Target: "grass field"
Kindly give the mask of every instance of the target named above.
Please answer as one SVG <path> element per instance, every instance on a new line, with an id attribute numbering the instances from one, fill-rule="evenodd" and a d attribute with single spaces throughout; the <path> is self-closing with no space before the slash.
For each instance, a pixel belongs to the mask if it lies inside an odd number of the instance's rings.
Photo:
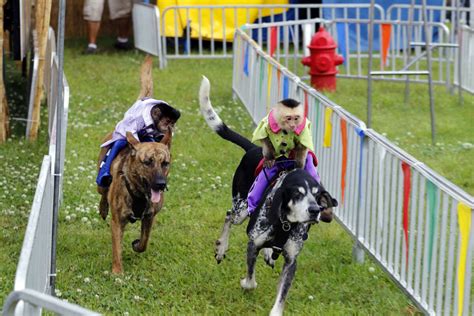
<path id="1" fill-rule="evenodd" d="M 123 257 L 125 274 L 118 276 L 111 275 L 111 241 L 109 221 L 102 221 L 96 211 L 99 195 L 95 192 L 96 158 L 103 134 L 112 130 L 139 93 L 139 69 L 144 55 L 136 52 L 120 53 L 106 51 L 96 56 L 81 56 L 82 43 L 68 41 L 66 45 L 65 70 L 71 92 L 64 184 L 64 201 L 59 220 L 57 293 L 59 297 L 108 315 L 154 315 L 158 314 L 189 315 L 266 315 L 272 306 L 282 262 L 272 270 L 259 260 L 257 267 L 258 288 L 252 292 L 244 292 L 239 285 L 239 279 L 245 275 L 245 227 L 235 227 L 227 258 L 218 266 L 213 257 L 214 241 L 219 235 L 225 212 L 231 205 L 230 185 L 233 171 L 243 152 L 211 132 L 198 112 L 197 94 L 202 73 L 212 82 L 211 98 L 222 118 L 233 128 L 247 136 L 251 135 L 253 127 L 249 116 L 241 104 L 232 102 L 231 83 L 232 72 L 231 60 L 188 60 L 170 61 L 168 68 L 154 71 L 155 97 L 166 100 L 182 111 L 173 145 L 173 161 L 164 210 L 157 217 L 148 250 L 141 254 L 134 253 L 130 245 L 139 233 L 139 225 L 129 225 L 125 234 Z M 337 223 L 315 225 L 299 258 L 296 276 L 287 301 L 286 311 L 288 315 L 411 315 L 417 312 L 416 308 L 384 273 L 369 258 L 362 266 L 351 262 L 352 240 Z M 375 83 L 373 128 L 384 133 L 403 148 L 472 194 L 474 190 L 474 168 L 472 160 L 474 97 L 468 96 L 463 107 L 457 106 L 455 96 L 445 96 L 443 88 L 436 89 L 438 138 L 436 147 L 431 145 L 426 87 L 414 85 L 412 104 L 403 105 L 403 85 Z M 42 157 L 46 152 L 46 126 L 42 124 L 39 142 L 31 144 L 24 141 L 22 122 L 14 122 L 14 137 L 0 147 L 0 163 L 3 171 L 0 177 L 0 208 L 2 212 L 0 242 L 0 304 L 13 287 L 14 275 Z M 360 81 L 339 80 L 337 93 L 329 97 L 361 118 L 365 118 L 365 85 Z"/>

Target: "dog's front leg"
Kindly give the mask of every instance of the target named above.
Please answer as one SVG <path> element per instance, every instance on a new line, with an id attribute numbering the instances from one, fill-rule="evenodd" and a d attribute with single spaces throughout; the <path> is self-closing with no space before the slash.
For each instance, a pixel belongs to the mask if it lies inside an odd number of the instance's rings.
<path id="1" fill-rule="evenodd" d="M 277 290 L 277 294 L 275 302 L 273 307 L 270 313 L 271 316 L 278 316 L 282 315 L 287 295 L 293 281 L 297 266 L 297 262 L 296 259 L 302 247 L 303 243 L 302 241 L 297 241 L 289 239 L 285 245 L 284 249 L 283 254 L 285 261 L 281 274 Z"/>
<path id="2" fill-rule="evenodd" d="M 231 211 L 227 211 L 224 224 L 222 230 L 220 237 L 216 240 L 215 245 L 215 258 L 218 264 L 222 262 L 228 249 L 228 246 L 230 231 L 232 224 L 231 220 L 232 216 Z"/>
<path id="3" fill-rule="evenodd" d="M 151 212 L 147 214 L 146 214 L 141 221 L 141 232 L 140 239 L 137 239 L 132 242 L 132 247 L 134 251 L 139 252 L 143 252 L 146 250 L 153 222 L 155 216 L 155 212 Z"/>
<path id="4" fill-rule="evenodd" d="M 122 246 L 123 234 L 126 223 L 127 222 L 123 220 L 114 212 L 112 215 L 111 227 L 112 235 L 112 273 L 119 274 L 123 272 L 122 261 Z"/>
<path id="5" fill-rule="evenodd" d="M 249 240 L 247 250 L 247 274 L 246 278 L 241 279 L 240 283 L 242 288 L 249 290 L 251 289 L 255 289 L 257 286 L 255 275 L 255 265 L 259 249 L 258 249 L 253 240 Z"/>

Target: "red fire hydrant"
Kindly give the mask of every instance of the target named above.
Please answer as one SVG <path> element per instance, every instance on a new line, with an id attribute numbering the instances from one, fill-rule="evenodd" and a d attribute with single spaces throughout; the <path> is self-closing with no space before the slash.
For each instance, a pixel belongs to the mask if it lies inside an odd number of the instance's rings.
<path id="1" fill-rule="evenodd" d="M 311 85 L 318 90 L 322 90 L 335 91 L 336 87 L 336 75 L 338 72 L 336 66 L 341 64 L 344 62 L 344 58 L 340 55 L 336 54 L 336 48 L 337 46 L 334 40 L 326 30 L 322 27 L 320 27 L 318 32 L 313 35 L 311 42 L 308 46 L 310 50 L 310 56 L 304 57 L 301 61 L 303 65 L 310 67 Z"/>

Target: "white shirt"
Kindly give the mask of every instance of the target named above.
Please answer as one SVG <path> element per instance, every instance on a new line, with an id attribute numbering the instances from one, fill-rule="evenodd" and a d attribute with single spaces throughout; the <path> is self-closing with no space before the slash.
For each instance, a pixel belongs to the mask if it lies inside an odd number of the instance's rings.
<path id="1" fill-rule="evenodd" d="M 124 118 L 119 122 L 118 122 L 112 135 L 112 139 L 102 144 L 101 147 L 105 147 L 120 139 L 126 139 L 126 131 L 131 132 L 136 139 L 138 139 L 138 132 L 151 125 L 154 125 L 153 119 L 151 115 L 151 110 L 153 106 L 159 103 L 167 103 L 164 101 L 150 98 L 143 100 L 137 100 L 132 106 L 124 115 Z"/>

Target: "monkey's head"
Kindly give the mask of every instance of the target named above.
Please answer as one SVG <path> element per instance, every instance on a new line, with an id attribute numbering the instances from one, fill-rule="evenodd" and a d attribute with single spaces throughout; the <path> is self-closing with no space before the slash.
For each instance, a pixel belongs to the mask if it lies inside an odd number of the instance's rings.
<path id="1" fill-rule="evenodd" d="M 278 123 L 280 128 L 288 132 L 295 131 L 297 128 L 303 121 L 305 117 L 304 114 L 304 107 L 297 101 L 293 99 L 284 99 L 277 104 L 274 110 L 274 116 Z"/>
<path id="2" fill-rule="evenodd" d="M 152 107 L 151 114 L 152 118 L 154 122 L 155 126 L 160 132 L 165 133 L 169 130 L 174 131 L 175 124 L 180 117 L 180 111 L 172 107 L 165 102 L 161 102 Z"/>

